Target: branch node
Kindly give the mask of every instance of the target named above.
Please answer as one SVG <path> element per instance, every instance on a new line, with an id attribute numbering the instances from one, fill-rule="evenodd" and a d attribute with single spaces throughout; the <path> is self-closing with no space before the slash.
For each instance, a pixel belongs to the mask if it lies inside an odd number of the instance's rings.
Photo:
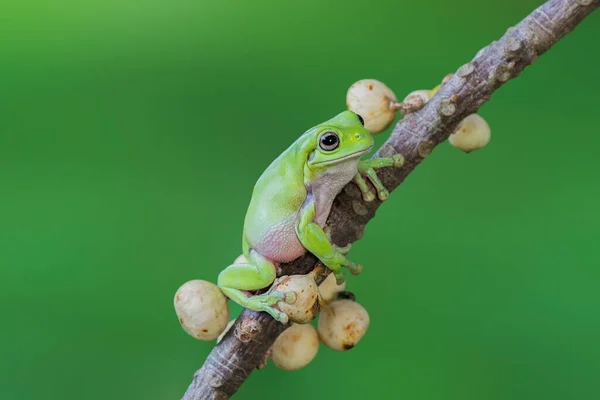
<path id="1" fill-rule="evenodd" d="M 222 377 L 220 375 L 216 375 L 209 381 L 209 385 L 214 388 L 218 388 L 222 386 L 224 382 Z"/>
<path id="2" fill-rule="evenodd" d="M 240 325 L 235 329 L 234 333 L 237 339 L 244 343 L 246 343 L 254 339 L 254 338 L 260 331 L 260 324 L 255 320 L 251 318 L 247 317 L 242 320 Z"/>
<path id="3" fill-rule="evenodd" d="M 519 51 L 523 49 L 523 45 L 521 41 L 518 37 L 513 36 L 509 36 L 506 40 L 504 48 L 505 52 L 509 55 L 514 55 L 518 53 Z"/>
<path id="4" fill-rule="evenodd" d="M 457 75 L 462 78 L 465 78 L 473 73 L 475 68 L 474 64 L 472 62 L 465 64 L 458 69 L 457 71 Z"/>
<path id="5" fill-rule="evenodd" d="M 452 100 L 451 98 L 445 98 L 439 101 L 437 109 L 439 114 L 447 117 L 453 115 L 456 111 L 456 105 Z"/>
<path id="6" fill-rule="evenodd" d="M 422 142 L 418 145 L 417 152 L 420 157 L 425 158 L 431 153 L 434 147 L 434 143 L 428 140 Z"/>
<path id="7" fill-rule="evenodd" d="M 360 201 L 356 200 L 353 200 L 352 204 L 352 208 L 355 213 L 359 215 L 364 216 L 368 214 L 368 210 L 364 203 Z"/>
<path id="8" fill-rule="evenodd" d="M 502 82 L 506 82 L 507 81 L 511 78 L 512 74 L 509 69 L 508 65 L 504 64 L 500 64 L 497 68 L 495 72 L 495 77 L 498 81 Z"/>
<path id="9" fill-rule="evenodd" d="M 447 75 L 443 78 L 442 82 L 442 85 L 446 84 L 454 75 L 455 74 L 451 73 Z"/>
<path id="10" fill-rule="evenodd" d="M 389 158 L 396 154 L 399 154 L 391 144 L 387 143 L 385 143 L 378 151 L 380 157 L 387 157 Z"/>
<path id="11" fill-rule="evenodd" d="M 581 6 L 588 6 L 592 4 L 594 0 L 575 0 L 576 3 Z"/>
<path id="12" fill-rule="evenodd" d="M 409 95 L 402 103 L 392 102 L 389 107 L 394 110 L 401 110 L 402 114 L 405 115 L 412 113 L 424 107 L 425 102 L 419 97 L 414 95 Z"/>

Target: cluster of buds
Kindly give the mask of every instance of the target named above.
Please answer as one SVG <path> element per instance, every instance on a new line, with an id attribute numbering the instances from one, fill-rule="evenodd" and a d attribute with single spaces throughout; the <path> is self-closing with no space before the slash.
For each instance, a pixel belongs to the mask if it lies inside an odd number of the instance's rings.
<path id="1" fill-rule="evenodd" d="M 318 296 L 321 310 L 318 316 L 317 330 L 307 319 L 295 320 L 290 314 L 290 319 L 294 321 L 291 327 L 286 330 L 279 336 L 270 350 L 269 356 L 277 367 L 284 370 L 295 370 L 303 368 L 311 362 L 316 356 L 321 343 L 336 351 L 346 351 L 356 346 L 365 334 L 369 325 L 369 316 L 366 310 L 354 300 L 354 296 L 344 291 L 345 283 L 338 286 L 334 275 L 330 274 L 318 287 Z M 300 282 L 307 282 L 302 284 L 304 289 L 312 291 L 314 278 L 312 274 L 298 276 L 292 276 L 288 278 L 298 281 L 297 288 L 301 288 Z M 306 313 L 310 313 L 309 308 L 315 308 L 309 302 L 304 305 Z"/>
<path id="2" fill-rule="evenodd" d="M 355 82 L 348 90 L 346 98 L 347 108 L 362 116 L 365 122 L 365 126 L 373 135 L 384 131 L 395 121 L 397 112 L 401 111 L 405 115 L 416 111 L 423 107 L 452 76 L 451 74 L 445 77 L 441 84 L 430 90 L 416 90 L 407 95 L 402 102 L 398 102 L 396 96 L 392 90 L 383 83 L 374 79 L 365 79 Z M 491 138 L 490 128 L 486 121 L 478 114 L 471 114 L 464 119 L 449 137 L 448 141 L 454 147 L 467 153 L 485 147 L 489 142 Z"/>
<path id="3" fill-rule="evenodd" d="M 295 370 L 305 367 L 315 358 L 321 343 L 334 350 L 347 351 L 356 345 L 365 334 L 369 325 L 369 316 L 366 310 L 354 300 L 354 296 L 344 291 L 345 283 L 337 284 L 335 277 L 332 273 L 318 286 L 315 280 L 315 275 L 311 273 L 306 275 L 294 275 L 285 277 L 274 284 L 273 291 L 287 292 L 292 291 L 297 294 L 296 301 L 291 304 L 281 301 L 276 306 L 287 314 L 292 322 L 290 327 L 279 336 L 269 351 L 268 356 L 278 368 L 285 370 Z M 205 341 L 217 339 L 217 344 L 234 324 L 235 320 L 229 321 L 229 311 L 227 299 L 216 285 L 202 280 L 192 280 L 182 285 L 175 294 L 174 305 L 180 324 L 187 333 L 196 339 Z M 245 262 L 241 256 L 235 262 Z M 317 325 L 311 323 L 319 316 Z"/>

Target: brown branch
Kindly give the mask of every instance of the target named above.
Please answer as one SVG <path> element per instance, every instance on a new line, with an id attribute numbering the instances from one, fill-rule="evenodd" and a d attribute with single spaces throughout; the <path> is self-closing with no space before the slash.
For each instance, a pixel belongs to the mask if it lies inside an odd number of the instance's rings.
<path id="1" fill-rule="evenodd" d="M 461 120 L 468 115 L 476 112 L 482 104 L 489 100 L 491 94 L 507 81 L 518 76 L 526 66 L 533 64 L 537 58 L 568 33 L 600 5 L 600 0 L 549 0 L 514 27 L 508 29 L 503 37 L 479 51 L 473 60 L 459 68 L 453 76 L 420 111 L 408 115 L 398 122 L 390 137 L 373 157 L 388 157 L 396 153 L 403 154 L 406 163 L 400 168 L 389 168 L 378 171 L 381 180 L 390 191 L 394 190 L 437 145 L 445 141 Z M 286 327 L 264 313 L 244 310 L 234 326 L 211 352 L 201 369 L 197 370 L 183 400 L 226 399 L 236 392 L 252 371 L 259 366 L 269 348 Z M 342 246 L 360 239 L 369 220 L 373 218 L 380 202 L 364 203 L 357 187 L 350 182 L 336 199 L 327 223 L 330 229 L 333 242 Z M 284 275 L 305 274 L 314 269 L 318 260 L 311 254 L 306 255 L 282 267 Z"/>

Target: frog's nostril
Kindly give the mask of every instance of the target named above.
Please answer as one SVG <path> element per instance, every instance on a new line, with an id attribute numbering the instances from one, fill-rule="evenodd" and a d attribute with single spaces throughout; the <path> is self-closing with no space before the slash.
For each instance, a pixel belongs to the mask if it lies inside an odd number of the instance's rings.
<path id="1" fill-rule="evenodd" d="M 361 137 L 362 136 L 358 133 L 356 133 L 355 136 L 356 139 L 360 139 Z"/>

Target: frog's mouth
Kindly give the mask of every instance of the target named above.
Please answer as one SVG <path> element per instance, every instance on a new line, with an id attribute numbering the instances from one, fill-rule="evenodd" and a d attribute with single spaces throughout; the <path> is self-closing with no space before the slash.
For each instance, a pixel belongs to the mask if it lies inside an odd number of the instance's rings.
<path id="1" fill-rule="evenodd" d="M 312 164 L 314 165 L 326 165 L 338 163 L 345 160 L 359 157 L 370 152 L 373 146 L 372 146 L 368 148 L 367 149 L 348 154 L 342 157 L 330 160 L 323 161 Z"/>

